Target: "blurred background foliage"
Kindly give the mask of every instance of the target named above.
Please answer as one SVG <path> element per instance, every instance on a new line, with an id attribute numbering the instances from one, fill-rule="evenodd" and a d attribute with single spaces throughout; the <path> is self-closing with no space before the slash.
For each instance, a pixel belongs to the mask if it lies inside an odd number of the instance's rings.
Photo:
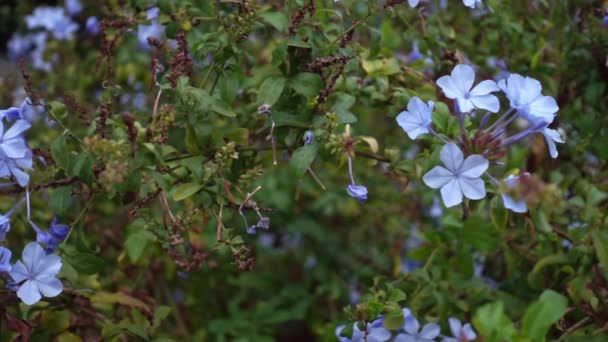
<path id="1" fill-rule="evenodd" d="M 328 0 L 304 1 L 109 0 L 101 2 L 83 1 L 83 11 L 73 19 L 82 27 L 71 40 L 48 40 L 45 57 L 56 61 L 48 73 L 23 65 L 56 125 L 37 122 L 28 134 L 29 145 L 55 161 L 35 168 L 31 183 L 42 185 L 32 194 L 33 218 L 48 223 L 55 213 L 74 229 L 58 253 L 64 258 L 64 294 L 31 308 L 17 303 L 9 291 L 1 292 L 3 317 L 0 341 L 28 335 L 34 340 L 76 341 L 121 338 L 128 340 L 290 341 L 335 340 L 334 329 L 339 324 L 394 314 L 406 305 L 423 321 L 444 323 L 452 316 L 471 322 L 484 341 L 523 340 L 605 341 L 608 337 L 608 237 L 607 226 L 608 88 L 608 28 L 603 22 L 605 2 L 588 0 L 486 0 L 483 7 L 471 11 L 459 1 L 430 0 L 413 10 L 403 1 Z M 557 160 L 548 159 L 542 136 L 510 148 L 505 159 L 504 174 L 516 170 L 533 172 L 543 183 L 538 205 L 524 216 L 506 212 L 494 188 L 485 200 L 473 203 L 465 220 L 461 208 L 445 209 L 434 191 L 421 184 L 421 175 L 437 163 L 439 146 L 426 139 L 415 143 L 408 139 L 394 119 L 412 96 L 448 103 L 433 82 L 460 62 L 474 64 L 482 78 L 500 77 L 500 72 L 514 72 L 540 79 L 544 93 L 556 98 L 560 107 L 557 120 L 566 138 Z M 24 17 L 43 4 L 63 6 L 63 1 L 3 1 L 0 7 L 0 45 L 4 47 L 14 32 L 27 32 Z M 24 81 L 16 61 L 5 58 L 1 63 L 0 96 L 4 108 L 22 102 Z M 347 196 L 345 187 L 349 182 L 342 135 L 349 123 L 356 142 L 354 164 L 356 181 L 369 187 L 369 201 L 363 204 Z M 137 26 L 149 24 L 145 10 L 159 6 L 158 22 L 166 27 L 161 48 L 138 45 Z M 184 32 L 193 65 L 189 76 L 170 81 L 176 51 L 168 41 L 176 38 Z M 8 246 L 21 246 L 35 238 L 21 212 L 14 218 Z M 256 207 L 271 225 L 250 236 L 238 212 L 244 202 L 249 225 L 257 221 Z M 83 29 L 89 15 L 107 20 L 106 32 L 94 37 Z M 273 165 L 270 133 L 271 117 L 257 112 L 262 104 L 271 104 L 278 165 Z M 306 129 L 316 132 L 315 149 L 301 150 Z M 7 212 L 20 195 L 4 191 L 0 209 Z M 124 111 L 133 117 L 138 137 L 132 140 Z M 324 185 L 324 191 L 307 172 L 309 164 Z M 563 312 L 563 317 L 547 318 L 552 311 Z M 538 300 L 543 292 L 556 297 Z"/>

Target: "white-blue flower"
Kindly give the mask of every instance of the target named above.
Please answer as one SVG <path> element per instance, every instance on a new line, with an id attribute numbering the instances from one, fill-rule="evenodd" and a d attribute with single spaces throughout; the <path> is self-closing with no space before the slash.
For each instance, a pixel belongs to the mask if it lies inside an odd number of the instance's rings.
<path id="1" fill-rule="evenodd" d="M 418 5 L 420 0 L 408 0 L 408 2 L 409 6 L 413 8 L 417 6 Z"/>
<path id="2" fill-rule="evenodd" d="M 518 114 L 527 119 L 533 126 L 550 124 L 553 120 L 555 115 L 559 108 L 554 98 L 542 95 L 542 85 L 538 80 L 528 77 L 524 77 L 518 74 L 510 74 L 508 78 L 499 81 L 498 85 L 502 91 L 506 94 L 512 108 L 516 110 Z"/>
<path id="3" fill-rule="evenodd" d="M 527 205 L 524 200 L 517 200 L 513 199 L 510 195 L 503 193 L 501 195 L 505 208 L 517 213 L 524 213 L 528 211 Z M 515 176 L 511 175 L 504 180 L 504 181 L 508 189 L 513 189 L 517 187 L 519 183 L 520 176 Z"/>
<path id="4" fill-rule="evenodd" d="M 434 109 L 434 101 L 428 101 L 427 105 L 419 97 L 414 97 L 408 102 L 407 111 L 400 112 L 396 119 L 396 120 L 399 125 L 408 135 L 410 139 L 414 140 L 419 136 L 426 133 L 429 133 L 429 128 L 432 123 L 432 113 Z"/>
<path id="5" fill-rule="evenodd" d="M 411 312 L 408 308 L 403 308 L 403 312 L 405 320 L 403 328 L 406 332 L 400 334 L 395 337 L 394 342 L 432 342 L 440 333 L 440 328 L 438 324 L 432 323 L 427 323 L 420 330 L 420 325 L 417 319 L 413 316 Z"/>
<path id="6" fill-rule="evenodd" d="M 470 323 L 462 324 L 460 320 L 456 318 L 449 318 L 448 321 L 450 328 L 453 337 L 444 337 L 443 342 L 461 342 L 465 341 L 467 342 L 471 342 L 475 340 L 477 336 Z"/>
<path id="7" fill-rule="evenodd" d="M 11 158 L 7 156 L 4 152 L 0 150 L 0 178 L 8 178 L 13 176 L 21 187 L 25 187 L 29 182 L 30 176 L 23 170 L 28 169 L 32 169 L 33 162 L 31 150 L 27 149 L 25 156 L 21 158 Z"/>
<path id="8" fill-rule="evenodd" d="M 475 72 L 471 66 L 463 64 L 459 64 L 452 70 L 451 75 L 442 76 L 436 82 L 447 97 L 456 101 L 459 111 L 466 114 L 476 108 L 487 110 L 494 113 L 498 112 L 500 105 L 498 98 L 490 93 L 500 90 L 497 85 L 493 80 L 485 80 L 473 87 L 475 80 Z"/>
<path id="9" fill-rule="evenodd" d="M 482 0 L 463 0 L 463 4 L 468 7 L 473 8 L 475 8 L 476 4 L 482 4 Z"/>
<path id="10" fill-rule="evenodd" d="M 560 134 L 557 130 L 550 129 L 546 127 L 540 132 L 543 134 L 549 150 L 550 155 L 552 158 L 556 158 L 558 156 L 558 152 L 556 147 L 556 143 L 563 143 L 565 142 L 562 138 Z"/>
<path id="11" fill-rule="evenodd" d="M 353 323 L 353 334 L 351 338 L 340 336 L 341 332 L 345 327 L 345 325 L 341 325 L 336 328 L 335 332 L 336 336 L 340 342 L 383 342 L 389 340 L 391 336 L 391 332 L 383 327 L 383 319 L 379 318 L 372 322 L 366 324 L 366 331 L 360 330 L 357 323 Z"/>
<path id="12" fill-rule="evenodd" d="M 3 120 L 0 119 L 0 150 L 10 158 L 21 158 L 25 156 L 28 150 L 23 135 L 24 132 L 31 127 L 31 124 L 25 120 L 18 120 L 5 132 Z"/>
<path id="13" fill-rule="evenodd" d="M 0 246 L 0 273 L 9 272 L 12 268 L 10 263 L 12 255 L 11 251 L 7 248 Z"/>
<path id="14" fill-rule="evenodd" d="M 446 207 L 452 207 L 461 203 L 463 196 L 470 199 L 477 200 L 485 197 L 486 194 L 484 182 L 480 177 L 488 169 L 488 162 L 483 156 L 475 154 L 464 159 L 462 151 L 453 143 L 447 143 L 442 149 L 440 153 L 440 159 L 446 167 L 437 166 L 432 169 L 423 176 L 423 180 L 426 185 L 434 189 L 441 188 L 441 193 L 443 201 Z"/>
<path id="15" fill-rule="evenodd" d="M 19 287 L 17 291 L 17 295 L 25 304 L 30 305 L 37 303 L 42 297 L 54 297 L 60 294 L 63 290 L 63 286 L 60 280 L 56 277 L 62 266 L 61 258 L 59 256 L 52 254 L 47 255 L 42 247 L 37 242 L 30 242 L 24 249 L 22 255 L 22 261 L 18 261 L 11 269 L 10 274 Z"/>

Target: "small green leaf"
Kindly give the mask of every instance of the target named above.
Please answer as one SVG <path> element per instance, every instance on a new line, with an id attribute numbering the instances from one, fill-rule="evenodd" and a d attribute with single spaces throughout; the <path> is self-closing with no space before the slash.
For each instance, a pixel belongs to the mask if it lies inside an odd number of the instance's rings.
<path id="1" fill-rule="evenodd" d="M 275 28 L 280 32 L 284 33 L 287 32 L 288 27 L 289 23 L 287 18 L 283 13 L 279 12 L 267 12 L 260 15 L 263 20 L 271 25 Z"/>
<path id="2" fill-rule="evenodd" d="M 51 154 L 58 167 L 59 167 L 67 171 L 69 170 L 70 162 L 70 157 L 65 136 L 62 135 L 51 143 L 50 150 L 51 150 Z"/>
<path id="3" fill-rule="evenodd" d="M 295 171 L 298 177 L 302 177 L 310 166 L 316 157 L 318 150 L 318 146 L 313 144 L 301 147 L 295 151 L 290 161 L 290 164 Z"/>
<path id="4" fill-rule="evenodd" d="M 154 315 L 152 328 L 153 330 L 158 328 L 162 322 L 162 321 L 166 319 L 170 313 L 172 309 L 168 306 L 167 306 L 162 305 L 157 307 Z"/>
<path id="5" fill-rule="evenodd" d="M 49 202 L 48 204 L 50 209 L 57 215 L 62 216 L 67 213 L 72 202 L 71 194 L 72 190 L 70 186 L 65 186 L 50 190 Z"/>
<path id="6" fill-rule="evenodd" d="M 173 199 L 176 201 L 179 201 L 187 198 L 193 195 L 197 192 L 203 187 L 201 184 L 197 183 L 185 183 L 178 186 L 173 195 Z"/>
<path id="7" fill-rule="evenodd" d="M 258 94 L 257 99 L 258 104 L 265 104 L 272 105 L 276 103 L 283 91 L 285 84 L 285 79 L 281 76 L 270 76 L 264 80 L 260 87 Z"/>
<path id="8" fill-rule="evenodd" d="M 551 326 L 559 320 L 563 316 L 566 311 L 568 302 L 566 297 L 552 290 L 545 290 L 541 295 L 539 299 L 528 308 L 525 313 L 523 319 L 522 333 L 533 341 L 543 341 L 545 338 Z"/>
<path id="9" fill-rule="evenodd" d="M 300 94 L 308 97 L 318 95 L 323 87 L 323 81 L 318 74 L 310 73 L 299 73 L 293 77 L 290 81 L 290 85 L 296 92 Z"/>
<path id="10" fill-rule="evenodd" d="M 601 267 L 605 272 L 608 272 L 608 238 L 606 235 L 606 233 L 598 230 L 593 230 L 591 234 L 593 241 L 593 245 L 598 259 Z"/>
<path id="11" fill-rule="evenodd" d="M 148 244 L 155 239 L 155 235 L 145 229 L 139 229 L 134 232 L 130 234 L 127 238 L 125 243 L 127 252 L 129 259 L 133 262 L 137 262 L 143 254 L 144 251 Z"/>
<path id="12" fill-rule="evenodd" d="M 75 269 L 79 272 L 88 275 L 94 274 L 99 272 L 106 262 L 101 258 L 92 254 L 86 253 L 78 253 L 66 254 L 66 261 Z"/>
<path id="13" fill-rule="evenodd" d="M 487 304 L 477 309 L 473 319 L 474 326 L 480 336 L 484 338 L 483 340 L 487 342 L 494 342 L 511 341 L 515 331 L 513 324 L 504 312 L 504 304 L 500 301 Z"/>

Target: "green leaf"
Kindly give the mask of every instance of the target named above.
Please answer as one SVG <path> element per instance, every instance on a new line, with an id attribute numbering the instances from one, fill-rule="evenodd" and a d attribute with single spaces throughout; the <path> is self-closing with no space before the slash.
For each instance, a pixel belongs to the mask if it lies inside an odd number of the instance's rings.
<path id="1" fill-rule="evenodd" d="M 563 316 L 566 311 L 568 302 L 566 297 L 552 290 L 545 290 L 541 295 L 539 299 L 528 308 L 525 313 L 523 319 L 522 333 L 533 341 L 543 341 L 545 338 L 551 326 L 559 320 Z"/>
<path id="2" fill-rule="evenodd" d="M 70 157 L 65 136 L 63 135 L 58 138 L 52 142 L 50 148 L 51 154 L 58 167 L 59 167 L 67 171 L 70 169 Z"/>
<path id="3" fill-rule="evenodd" d="M 608 238 L 605 232 L 597 230 L 593 230 L 591 234 L 593 241 L 593 245 L 598 259 L 601 267 L 604 272 L 608 272 Z"/>
<path id="4" fill-rule="evenodd" d="M 152 327 L 153 330 L 158 328 L 162 322 L 162 321 L 166 319 L 170 313 L 172 309 L 168 306 L 167 306 L 162 305 L 157 307 L 154 315 Z"/>
<path id="5" fill-rule="evenodd" d="M 177 187 L 177 188 L 173 194 L 173 198 L 175 201 L 179 201 L 187 198 L 193 195 L 201 189 L 204 186 L 198 183 L 184 183 Z"/>
<path id="6" fill-rule="evenodd" d="M 470 244 L 481 252 L 487 252 L 494 251 L 498 246 L 500 242 L 498 238 L 498 234 L 493 224 L 478 215 L 473 215 L 464 222 L 462 237 L 463 241 L 470 243 Z"/>
<path id="7" fill-rule="evenodd" d="M 267 12 L 260 15 L 263 20 L 271 25 L 275 28 L 280 32 L 284 33 L 287 32 L 288 27 L 289 23 L 287 18 L 283 13 L 279 12 Z"/>
<path id="8" fill-rule="evenodd" d="M 137 262 L 143 254 L 144 251 L 148 244 L 155 239 L 154 234 L 146 230 L 140 228 L 128 235 L 126 242 L 125 242 L 127 254 L 132 262 Z"/>
<path id="9" fill-rule="evenodd" d="M 235 113 L 225 104 L 218 100 L 214 99 L 213 99 L 211 104 L 210 105 L 210 109 L 214 112 L 221 115 L 228 117 L 236 117 L 236 113 Z"/>
<path id="10" fill-rule="evenodd" d="M 314 145 L 309 145 L 298 148 L 294 153 L 290 161 L 291 167 L 295 170 L 298 177 L 302 177 L 310 166 L 316 157 L 318 150 L 317 145 L 313 144 Z"/>
<path id="11" fill-rule="evenodd" d="M 290 81 L 290 85 L 296 92 L 300 94 L 308 97 L 318 95 L 323 87 L 323 81 L 318 74 L 310 73 L 299 73 L 293 77 Z"/>
<path id="12" fill-rule="evenodd" d="M 66 254 L 66 261 L 75 269 L 79 272 L 88 275 L 98 273 L 100 269 L 104 266 L 105 262 L 103 259 L 92 254 L 86 253 L 78 253 Z"/>
<path id="13" fill-rule="evenodd" d="M 257 99 L 258 104 L 262 105 L 263 104 L 273 105 L 279 98 L 283 91 L 285 84 L 285 78 L 281 76 L 270 76 L 264 80 L 260 87 L 258 94 Z"/>
<path id="14" fill-rule="evenodd" d="M 48 203 L 49 207 L 56 215 L 60 216 L 64 216 L 68 211 L 72 202 L 71 193 L 73 189 L 69 186 L 65 186 L 50 190 L 49 202 Z"/>
<path id="15" fill-rule="evenodd" d="M 432 116 L 432 120 L 438 132 L 446 135 L 451 136 L 458 134 L 459 128 L 458 120 L 455 116 L 451 114 L 447 105 L 441 102 L 435 102 L 435 110 Z"/>
<path id="16" fill-rule="evenodd" d="M 473 319 L 474 326 L 481 337 L 483 337 L 485 342 L 511 341 L 515 331 L 513 324 L 510 320 L 504 313 L 504 304 L 500 301 L 487 304 L 477 309 Z"/>

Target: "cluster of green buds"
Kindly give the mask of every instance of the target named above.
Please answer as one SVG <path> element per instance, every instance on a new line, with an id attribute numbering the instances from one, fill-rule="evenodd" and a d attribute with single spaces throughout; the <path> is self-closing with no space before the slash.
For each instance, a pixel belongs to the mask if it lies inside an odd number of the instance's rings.
<path id="1" fill-rule="evenodd" d="M 104 161 L 115 160 L 120 160 L 125 158 L 128 154 L 128 149 L 127 145 L 125 141 L 118 140 L 108 139 L 103 138 L 97 135 L 92 135 L 94 136 L 85 137 L 83 141 L 86 150 L 96 157 L 100 160 Z"/>
<path id="2" fill-rule="evenodd" d="M 115 186 L 123 182 L 128 174 L 128 163 L 125 161 L 111 161 L 105 164 L 105 169 L 99 173 L 98 179 L 100 183 L 106 192 L 110 193 L 115 190 Z"/>

